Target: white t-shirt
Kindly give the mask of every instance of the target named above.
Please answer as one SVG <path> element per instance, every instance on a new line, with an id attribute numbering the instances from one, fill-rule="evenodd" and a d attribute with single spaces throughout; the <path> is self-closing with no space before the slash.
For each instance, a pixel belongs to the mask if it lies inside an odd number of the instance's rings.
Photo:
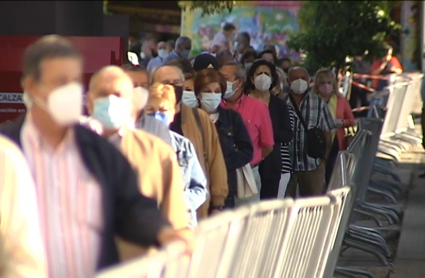
<path id="1" fill-rule="evenodd" d="M 219 117 L 219 113 L 212 113 L 214 114 L 210 114 L 209 116 L 213 123 L 215 124 Z"/>

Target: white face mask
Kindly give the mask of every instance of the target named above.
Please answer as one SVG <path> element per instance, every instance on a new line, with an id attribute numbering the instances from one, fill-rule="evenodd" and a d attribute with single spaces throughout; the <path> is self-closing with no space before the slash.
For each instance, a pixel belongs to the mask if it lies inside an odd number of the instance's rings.
<path id="1" fill-rule="evenodd" d="M 214 112 L 218 107 L 221 101 L 222 94 L 218 93 L 201 93 L 202 98 L 201 101 L 201 106 L 205 111 L 210 112 Z"/>
<path id="2" fill-rule="evenodd" d="M 232 97 L 236 92 L 238 88 L 234 89 L 233 90 L 233 86 L 237 81 L 237 80 L 233 82 L 226 82 L 227 85 L 225 94 L 224 95 L 224 99 L 228 99 Z"/>
<path id="3" fill-rule="evenodd" d="M 186 105 L 193 108 L 198 106 L 198 101 L 193 91 L 189 91 L 185 90 L 183 92 L 182 98 L 182 102 Z"/>
<path id="4" fill-rule="evenodd" d="M 138 113 L 140 111 L 146 106 L 148 100 L 149 94 L 149 93 L 145 88 L 138 86 L 133 89 L 133 95 L 134 107 Z"/>
<path id="5" fill-rule="evenodd" d="M 303 79 L 300 78 L 291 82 L 291 86 L 290 86 L 292 91 L 296 94 L 297 94 L 301 95 L 305 93 L 305 92 L 308 88 L 308 82 Z"/>
<path id="6" fill-rule="evenodd" d="M 255 88 L 260 91 L 265 92 L 270 90 L 271 82 L 272 82 L 270 77 L 267 75 L 263 73 L 255 77 L 254 82 Z"/>
<path id="7" fill-rule="evenodd" d="M 33 101 L 39 106 L 47 112 L 58 125 L 63 126 L 69 126 L 78 122 L 82 116 L 83 98 L 83 85 L 77 82 L 73 82 L 62 86 L 61 86 L 53 90 L 47 97 L 47 101 L 48 102 L 44 103 L 35 97 Z"/>

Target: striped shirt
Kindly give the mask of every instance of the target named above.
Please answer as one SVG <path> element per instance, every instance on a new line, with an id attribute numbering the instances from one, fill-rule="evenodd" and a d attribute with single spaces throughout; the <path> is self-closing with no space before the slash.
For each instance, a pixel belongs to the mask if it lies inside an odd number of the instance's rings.
<path id="1" fill-rule="evenodd" d="M 28 161 L 36 186 L 39 208 L 41 230 L 47 255 L 49 277 L 92 277 L 95 273 L 101 242 L 101 235 L 103 228 L 101 189 L 98 183 L 85 167 L 75 141 L 74 132 L 70 130 L 63 141 L 56 149 L 52 149 L 49 145 L 45 143 L 28 115 L 24 123 L 21 134 L 24 153 Z"/>
<path id="2" fill-rule="evenodd" d="M 281 151 L 282 165 L 281 172 L 282 174 L 287 173 L 291 173 L 292 171 L 292 163 L 289 151 L 289 146 L 292 142 L 291 140 L 291 142 L 285 145 L 283 143 L 281 146 Z M 294 115 L 295 111 L 294 111 L 292 106 L 288 105 L 289 115 L 290 117 L 291 129 L 294 130 Z"/>
<path id="3" fill-rule="evenodd" d="M 309 129 L 316 127 L 321 129 L 326 132 L 336 129 L 333 119 L 326 103 L 317 95 L 309 92 L 301 102 L 299 109 Z M 295 110 L 288 96 L 286 96 L 285 99 L 294 112 L 294 140 L 292 145 L 290 145 L 289 150 L 292 160 L 292 167 L 293 171 L 311 171 L 316 169 L 320 163 L 320 159 L 313 158 L 307 155 L 306 140 L 306 131 L 296 115 Z"/>

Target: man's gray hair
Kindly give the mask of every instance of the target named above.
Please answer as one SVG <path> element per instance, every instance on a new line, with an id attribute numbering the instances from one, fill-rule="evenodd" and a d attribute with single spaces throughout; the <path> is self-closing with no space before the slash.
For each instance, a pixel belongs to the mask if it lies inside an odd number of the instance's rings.
<path id="1" fill-rule="evenodd" d="M 246 80 L 246 70 L 243 64 L 239 62 L 233 61 L 229 61 L 224 64 L 223 67 L 226 66 L 232 66 L 236 67 L 237 71 L 236 72 L 236 76 L 237 78 L 241 78 L 245 80 Z"/>
<path id="2" fill-rule="evenodd" d="M 178 73 L 182 82 L 186 81 L 185 80 L 185 77 L 183 73 L 180 68 L 179 68 L 175 66 L 168 65 L 164 65 L 157 68 L 152 71 L 149 77 L 149 84 L 152 85 L 155 83 L 154 77 L 155 77 L 157 71 L 162 68 L 167 67 L 175 69 Z"/>
<path id="3" fill-rule="evenodd" d="M 288 71 L 288 78 L 289 78 L 292 71 L 297 70 L 304 70 L 307 74 L 308 77 L 309 75 L 309 74 L 306 68 L 298 66 L 294 67 L 291 67 Z"/>

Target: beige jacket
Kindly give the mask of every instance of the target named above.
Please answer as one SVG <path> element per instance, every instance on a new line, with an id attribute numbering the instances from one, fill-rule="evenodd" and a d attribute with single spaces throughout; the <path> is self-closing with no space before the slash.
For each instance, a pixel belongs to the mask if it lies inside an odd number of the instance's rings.
<path id="1" fill-rule="evenodd" d="M 120 143 L 120 147 L 123 154 L 134 168 L 139 178 L 139 186 L 141 193 L 156 200 L 164 218 L 168 220 L 175 229 L 181 229 L 189 227 L 189 212 L 184 197 L 184 188 L 183 181 L 175 153 L 171 146 L 161 140 L 153 135 L 141 130 L 130 130 L 124 133 Z M 124 260 L 136 257 L 145 254 L 147 250 L 120 239 L 117 242 L 121 257 Z"/>
<path id="2" fill-rule="evenodd" d="M 198 216 L 201 218 L 207 217 L 210 204 L 216 206 L 223 206 L 228 194 L 227 171 L 218 136 L 215 126 L 209 117 L 207 113 L 200 109 L 198 109 L 199 118 L 203 129 L 205 140 L 206 140 L 205 145 L 206 149 L 205 153 L 206 159 L 204 159 L 204 146 L 202 133 L 199 129 L 192 108 L 191 108 L 181 103 L 182 127 L 183 135 L 189 139 L 193 144 L 196 150 L 199 160 L 208 180 L 207 187 L 209 191 L 210 200 L 207 200 L 203 206 L 198 211 Z"/>
<path id="3" fill-rule="evenodd" d="M 37 198 L 35 186 L 25 159 L 20 151 L 13 143 L 1 136 L 0 139 L 0 241 L 0 277 L 5 278 L 12 278 L 27 277 L 36 278 L 47 277 L 47 267 L 46 256 L 39 225 Z"/>

